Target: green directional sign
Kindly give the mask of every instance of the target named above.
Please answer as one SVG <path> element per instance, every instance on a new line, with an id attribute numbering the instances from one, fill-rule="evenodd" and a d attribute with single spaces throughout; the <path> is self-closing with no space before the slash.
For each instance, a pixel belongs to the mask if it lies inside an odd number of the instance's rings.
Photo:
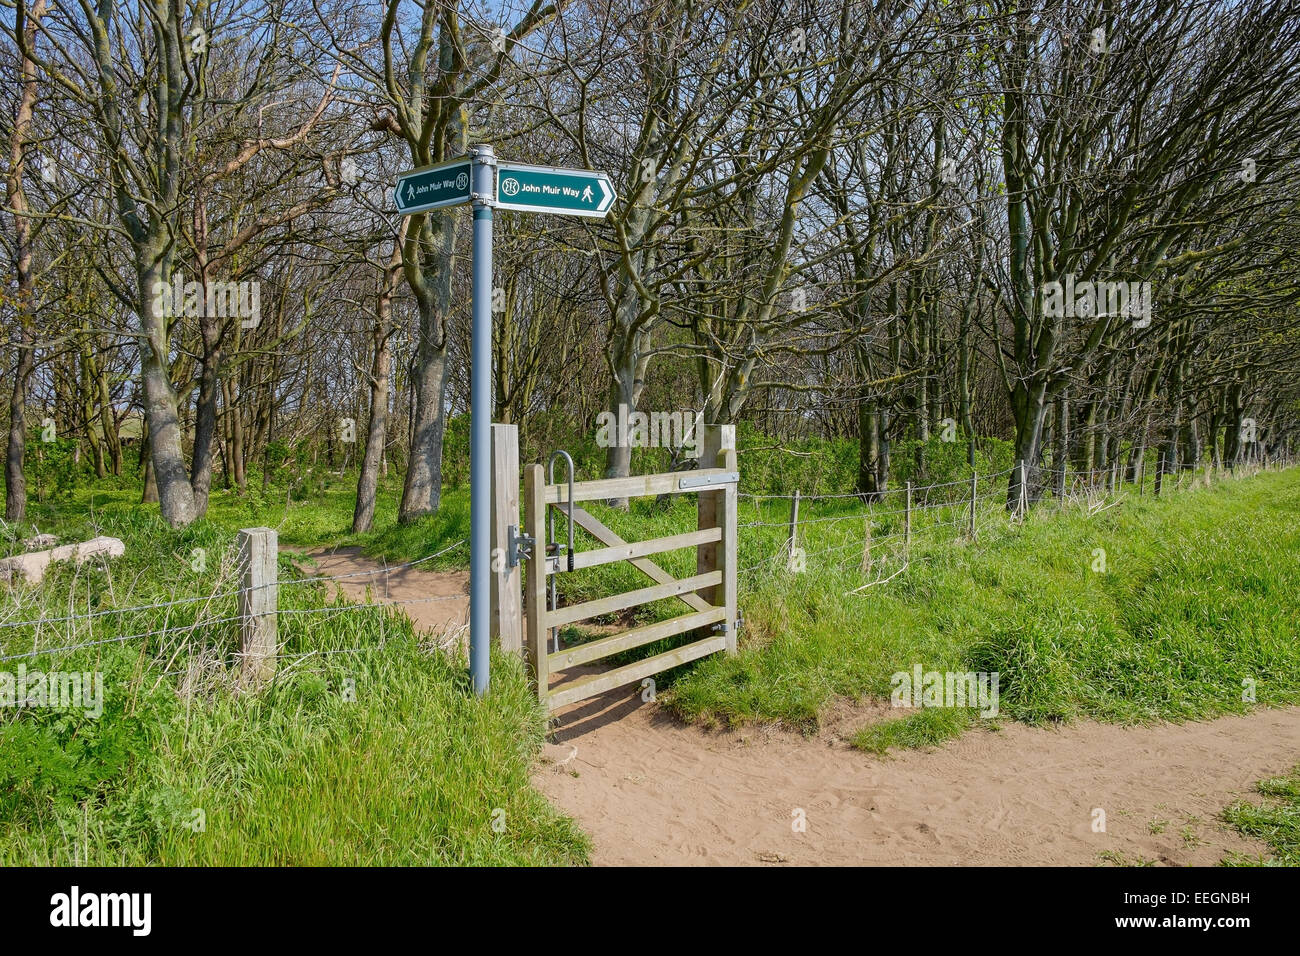
<path id="1" fill-rule="evenodd" d="M 394 194 L 398 210 L 403 214 L 408 214 L 469 203 L 471 196 L 471 161 L 469 157 L 463 157 L 443 163 L 421 168 L 404 173 L 398 178 Z"/>
<path id="2" fill-rule="evenodd" d="M 506 163 L 499 163 L 498 168 L 496 205 L 501 209 L 564 214 L 603 218 L 612 206 L 617 197 L 611 180 L 607 174 L 597 171 Z"/>

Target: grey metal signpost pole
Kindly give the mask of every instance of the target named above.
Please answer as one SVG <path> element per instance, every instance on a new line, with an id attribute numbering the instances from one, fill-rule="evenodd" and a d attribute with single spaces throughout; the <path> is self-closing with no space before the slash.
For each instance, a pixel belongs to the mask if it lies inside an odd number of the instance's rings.
<path id="1" fill-rule="evenodd" d="M 491 314 L 494 176 L 495 158 L 492 146 L 480 145 L 471 149 L 473 222 L 472 255 L 471 474 L 471 535 L 470 670 L 475 693 L 483 695 L 489 686 L 489 626 L 491 470 L 490 424 L 492 415 L 491 402 L 492 318 Z"/>
<path id="2" fill-rule="evenodd" d="M 399 213 L 409 215 L 473 203 L 472 276 L 471 441 L 470 670 L 475 693 L 482 695 L 489 689 L 492 462 L 491 448 L 492 288 L 493 208 L 603 218 L 618 198 L 609 175 L 598 171 L 510 163 L 498 165 L 492 145 L 470 147 L 470 154 L 401 173 L 393 195 Z"/>

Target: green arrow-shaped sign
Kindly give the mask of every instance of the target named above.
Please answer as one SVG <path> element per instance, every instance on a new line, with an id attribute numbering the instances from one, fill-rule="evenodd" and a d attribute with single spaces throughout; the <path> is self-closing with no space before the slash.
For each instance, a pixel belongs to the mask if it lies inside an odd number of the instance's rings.
<path id="1" fill-rule="evenodd" d="M 399 213 L 409 214 L 426 210 L 454 206 L 468 203 L 471 197 L 470 182 L 471 161 L 467 156 L 439 164 L 421 168 L 404 173 L 398 178 L 394 194 Z"/>
<path id="2" fill-rule="evenodd" d="M 564 214 L 603 218 L 612 206 L 617 197 L 611 180 L 607 174 L 597 171 L 506 163 L 499 163 L 497 180 L 497 206 L 503 209 Z"/>

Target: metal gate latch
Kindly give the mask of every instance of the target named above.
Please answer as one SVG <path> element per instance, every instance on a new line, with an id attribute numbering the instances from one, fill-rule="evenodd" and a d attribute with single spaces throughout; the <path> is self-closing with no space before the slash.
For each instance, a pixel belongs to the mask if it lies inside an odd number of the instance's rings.
<path id="1" fill-rule="evenodd" d="M 512 568 L 518 565 L 522 559 L 531 559 L 536 542 L 533 536 L 525 534 L 520 534 L 517 526 L 508 526 L 507 533 L 507 566 Z"/>

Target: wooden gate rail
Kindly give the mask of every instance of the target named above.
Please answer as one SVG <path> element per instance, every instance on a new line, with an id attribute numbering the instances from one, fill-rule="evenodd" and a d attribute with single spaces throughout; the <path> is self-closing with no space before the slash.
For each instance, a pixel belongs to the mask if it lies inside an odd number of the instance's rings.
<path id="1" fill-rule="evenodd" d="M 683 494 L 722 489 L 735 471 L 723 467 L 653 475 L 575 482 L 573 502 L 672 494 Z M 559 504 L 568 502 L 568 486 L 564 483 L 546 486 L 545 504 Z"/>
<path id="2" fill-rule="evenodd" d="M 736 594 L 737 474 L 733 426 L 705 426 L 701 459 L 700 470 L 575 483 L 571 504 L 567 484 L 546 485 L 542 465 L 530 465 L 525 471 L 525 532 L 534 538 L 525 589 L 525 641 L 539 699 L 552 710 L 717 652 L 735 650 Z M 574 570 L 625 561 L 655 582 L 650 586 L 552 610 L 546 608 L 547 575 L 561 572 L 568 564 L 545 554 L 546 518 L 548 506 L 565 515 L 604 546 L 574 554 Z M 698 530 L 629 543 L 575 503 L 588 500 L 698 492 Z M 688 613 L 631 629 L 570 648 L 549 652 L 546 636 L 551 629 L 674 596 L 690 608 Z M 706 636 L 649 658 L 550 688 L 551 674 L 688 632 L 701 632 Z M 697 548 L 697 574 L 677 580 L 648 556 L 689 547 Z"/>

